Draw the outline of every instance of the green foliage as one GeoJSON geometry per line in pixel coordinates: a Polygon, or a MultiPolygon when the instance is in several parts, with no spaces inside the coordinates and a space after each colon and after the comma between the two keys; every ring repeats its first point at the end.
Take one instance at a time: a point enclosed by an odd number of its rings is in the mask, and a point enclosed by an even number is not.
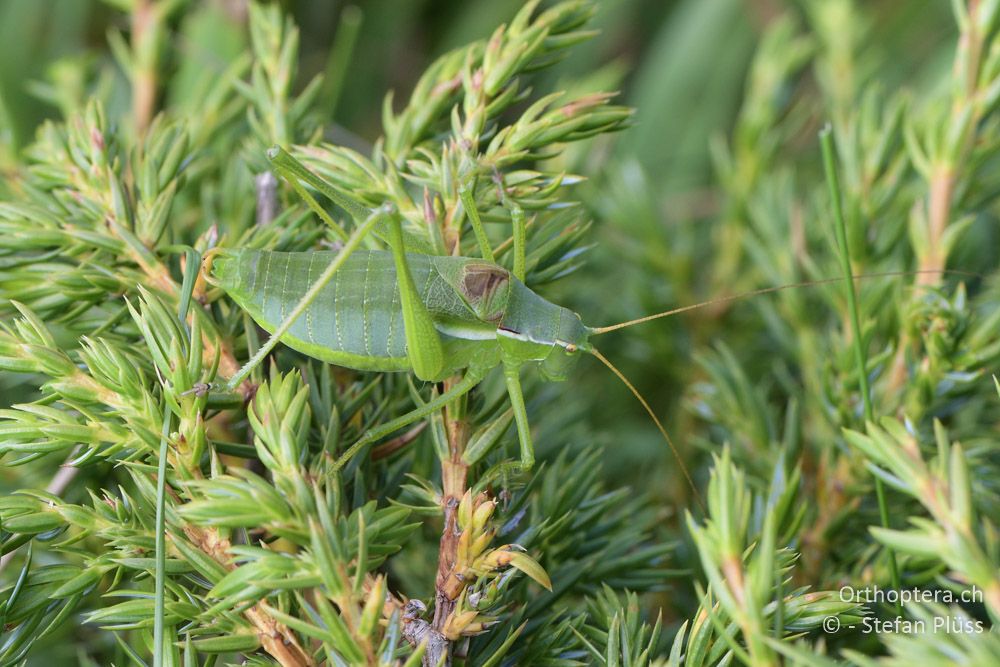
{"type": "MultiPolygon", "coordinates": [[[[997,208],[1000,2],[934,4],[813,0],[777,2],[368,3],[336,13],[334,2],[43,1],[0,4],[0,641],[0,665],[425,665],[448,659],[457,665],[993,665],[999,661],[1000,572],[996,365],[1000,361],[997,208]],[[339,471],[334,462],[363,434],[438,396],[447,385],[422,385],[406,374],[360,373],[324,364],[280,347],[232,391],[225,384],[264,341],[250,317],[200,275],[200,256],[217,247],[301,251],[342,247],[358,225],[324,197],[325,180],[371,206],[399,210],[407,247],[428,254],[486,256],[517,270],[515,244],[524,233],[526,284],[593,323],[620,321],[713,297],[841,275],[831,192],[826,188],[816,130],[832,125],[849,257],[856,280],[859,339],[840,283],[709,305],[671,322],[649,323],[595,340],[648,397],[682,451],[676,462],[634,399],[598,364],[582,364],[569,384],[543,385],[530,370],[523,377],[539,463],[523,473],[500,373],[488,376],[470,397],[375,445],[339,471]],[[266,152],[277,144],[310,169],[301,182],[278,182],[266,152]],[[898,587],[936,595],[902,603],[846,599],[843,592],[898,587]],[[884,484],[888,517],[880,518],[875,479],[884,484]],[[688,466],[702,497],[688,489],[679,465],[688,466]],[[867,384],[874,420],[864,417],[867,384]]],[[[385,248],[379,228],[360,243],[385,248]]]]}
{"type": "Polygon", "coordinates": [[[0,647],[3,665],[46,653],[54,635],[86,627],[105,631],[86,654],[98,662],[154,659],[155,664],[211,664],[251,653],[260,664],[432,664],[451,651],[473,664],[541,654],[555,656],[581,645],[564,611],[608,580],[642,589],[663,585],[665,547],[652,543],[653,522],[625,523],[646,508],[640,501],[614,508],[628,493],[604,491],[595,454],[520,478],[509,465],[509,416],[486,390],[466,418],[453,414],[382,445],[338,474],[332,460],[361,434],[438,390],[395,377],[352,373],[281,351],[265,378],[258,371],[232,393],[224,385],[257,344],[257,333],[245,315],[199,277],[199,253],[221,245],[304,250],[345,239],[347,233],[299,182],[285,192],[265,183],[264,147],[285,144],[315,172],[376,206],[391,203],[407,218],[407,241],[431,252],[470,254],[469,225],[459,197],[475,203],[489,230],[475,242],[495,246],[500,261],[514,261],[503,230],[525,216],[529,284],[553,281],[580,266],[573,250],[586,230],[585,211],[568,200],[567,187],[580,178],[541,166],[563,144],[624,127],[632,112],[610,104],[608,94],[542,96],[530,104],[526,73],[548,66],[589,34],[581,30],[592,10],[574,2],[539,11],[530,5],[491,37],[445,55],[429,68],[400,112],[385,102],[385,134],[369,155],[320,141],[319,77],[297,94],[298,30],[274,5],[252,5],[248,17],[248,52],[216,64],[211,87],[192,77],[187,94],[171,94],[154,117],[147,112],[167,84],[166,41],[183,3],[151,6],[139,1],[120,8],[133,13],[131,34],[112,33],[111,46],[133,95],[124,108],[116,96],[96,94],[62,121],[44,124],[5,188],[2,292],[7,304],[0,364],[33,384],[33,395],[2,410],[2,456],[11,471],[63,468],[47,491],[31,488],[30,473],[0,504],[4,565],[19,575],[3,592],[3,621],[13,631],[0,647]],[[431,546],[437,516],[458,539],[441,539],[439,574],[415,568],[431,546]],[[457,430],[469,430],[470,456],[452,455],[457,430]],[[551,623],[559,627],[558,643],[534,639],[551,623]],[[561,495],[559,481],[576,477],[575,496],[561,495]],[[324,215],[313,221],[306,203],[324,215]],[[201,91],[203,106],[189,103],[201,91]]]}

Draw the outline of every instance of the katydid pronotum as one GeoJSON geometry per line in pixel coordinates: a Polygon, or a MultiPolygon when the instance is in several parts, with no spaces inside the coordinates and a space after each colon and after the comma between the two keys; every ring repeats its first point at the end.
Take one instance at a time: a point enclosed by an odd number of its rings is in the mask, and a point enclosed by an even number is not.
{"type": "MultiPolygon", "coordinates": [[[[271,149],[271,162],[323,220],[335,224],[301,184],[305,181],[353,216],[358,227],[339,251],[290,252],[215,249],[206,254],[206,275],[273,337],[229,383],[235,387],[279,340],[294,349],[328,363],[365,371],[412,371],[420,381],[437,382],[461,375],[446,391],[415,409],[367,432],[337,458],[333,468],[340,469],[366,446],[433,413],[471,390],[495,367],[502,366],[520,445],[520,463],[527,469],[534,464],[534,450],[520,379],[521,366],[535,364],[547,380],[565,380],[582,353],[590,353],[607,366],[636,396],[680,461],[679,454],[659,418],[627,379],[589,341],[592,336],[701,307],[768,292],[845,280],[838,278],[766,288],[680,308],[605,327],[587,327],[575,312],[543,299],[524,284],[524,215],[514,207],[513,272],[493,262],[477,211],[465,188],[459,193],[482,249],[483,259],[410,252],[399,214],[388,206],[369,210],[313,173],[281,149],[271,149]],[[357,250],[361,238],[370,231],[385,240],[390,250],[357,250]]],[[[697,495],[688,471],[681,469],[697,495]]]]}

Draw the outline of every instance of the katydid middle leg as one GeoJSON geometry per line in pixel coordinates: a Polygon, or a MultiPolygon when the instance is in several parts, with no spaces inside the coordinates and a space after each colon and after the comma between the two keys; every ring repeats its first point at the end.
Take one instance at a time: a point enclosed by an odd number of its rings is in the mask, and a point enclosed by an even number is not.
{"type": "Polygon", "coordinates": [[[529,422],[519,375],[520,369],[519,365],[511,362],[504,362],[503,366],[506,385],[514,416],[520,445],[521,466],[525,469],[530,469],[534,462],[534,451],[529,422]]]}

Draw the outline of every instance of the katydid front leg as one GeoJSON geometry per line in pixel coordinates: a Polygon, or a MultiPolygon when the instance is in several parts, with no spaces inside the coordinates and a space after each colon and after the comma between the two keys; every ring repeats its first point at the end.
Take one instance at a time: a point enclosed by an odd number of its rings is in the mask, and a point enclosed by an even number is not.
{"type": "Polygon", "coordinates": [[[526,278],[526,228],[525,215],[523,209],[516,202],[511,202],[510,210],[512,221],[512,233],[514,252],[513,275],[523,282],[526,278]]]}
{"type": "Polygon", "coordinates": [[[486,233],[475,202],[475,175],[471,175],[459,187],[459,196],[466,214],[472,226],[483,259],[491,263],[495,263],[495,256],[486,233]]]}
{"type": "Polygon", "coordinates": [[[498,197],[502,206],[507,209],[511,216],[512,226],[512,237],[514,257],[512,271],[515,277],[524,283],[526,276],[526,223],[524,211],[521,206],[508,196],[505,189],[502,176],[498,170],[494,174],[494,180],[498,190],[498,197]]]}
{"type": "MultiPolygon", "coordinates": [[[[512,223],[512,237],[514,258],[512,271],[515,277],[524,282],[526,272],[526,224],[524,211],[520,206],[506,195],[501,176],[498,171],[494,176],[498,189],[500,202],[510,212],[512,223]]],[[[475,202],[475,175],[470,175],[459,187],[459,196],[480,248],[480,253],[484,260],[492,263],[496,262],[494,253],[487,236],[475,202]]]]}

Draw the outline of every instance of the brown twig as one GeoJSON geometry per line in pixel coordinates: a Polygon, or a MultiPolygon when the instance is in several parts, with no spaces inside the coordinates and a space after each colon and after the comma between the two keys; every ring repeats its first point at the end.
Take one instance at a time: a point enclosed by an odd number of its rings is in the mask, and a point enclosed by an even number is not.
{"type": "MultiPolygon", "coordinates": [[[[79,448],[75,448],[50,481],[45,490],[48,493],[57,496],[61,496],[62,494],[79,472],[80,469],[69,464],[76,457],[79,448]]],[[[16,550],[7,553],[0,557],[0,571],[1,573],[14,557],[16,550]]]]}
{"type": "Polygon", "coordinates": [[[131,19],[131,38],[136,59],[132,85],[132,95],[133,111],[137,134],[144,135],[151,121],[155,110],[156,96],[156,54],[158,37],[157,32],[161,29],[159,11],[154,3],[149,0],[142,0],[136,4],[131,19]]]}
{"type": "MultiPolygon", "coordinates": [[[[457,596],[448,584],[453,575],[461,532],[458,527],[457,510],[466,491],[467,465],[461,460],[470,436],[470,428],[464,412],[464,401],[458,405],[450,406],[445,410],[445,423],[449,446],[449,459],[442,462],[442,477],[443,483],[442,506],[444,517],[444,524],[439,544],[438,565],[435,586],[435,606],[433,620],[426,632],[428,645],[423,661],[424,667],[431,667],[441,664],[450,665],[450,646],[443,633],[445,625],[456,604],[457,596]]],[[[445,391],[457,380],[453,379],[445,382],[445,391]]]]}
{"type": "MultiPolygon", "coordinates": [[[[963,82],[953,98],[949,124],[951,130],[961,129],[959,141],[942,155],[936,158],[928,176],[928,192],[926,200],[927,231],[926,250],[920,260],[920,273],[917,280],[918,287],[933,287],[938,285],[947,262],[946,233],[951,221],[956,189],[962,176],[962,169],[966,168],[977,138],[977,127],[984,112],[982,84],[980,78],[986,37],[978,28],[976,20],[970,19],[963,28],[953,64],[953,80],[963,82]]],[[[889,373],[889,388],[895,392],[903,387],[907,376],[906,353],[914,344],[909,335],[903,334],[889,373]]],[[[969,17],[976,17],[979,1],[971,0],[967,9],[969,17]]],[[[915,209],[912,215],[920,215],[919,211],[915,209]]]]}
{"type": "Polygon", "coordinates": [[[278,214],[278,181],[273,172],[269,170],[255,176],[255,184],[257,199],[256,216],[255,221],[257,226],[265,226],[274,220],[278,214]]]}
{"type": "MultiPolygon", "coordinates": [[[[262,648],[284,667],[313,667],[317,664],[299,642],[295,634],[286,626],[269,615],[262,604],[258,603],[242,613],[249,620],[256,630],[262,648]]],[[[221,537],[216,530],[185,524],[183,531],[190,541],[228,570],[235,569],[230,553],[231,543],[226,539],[221,537]]]]}

